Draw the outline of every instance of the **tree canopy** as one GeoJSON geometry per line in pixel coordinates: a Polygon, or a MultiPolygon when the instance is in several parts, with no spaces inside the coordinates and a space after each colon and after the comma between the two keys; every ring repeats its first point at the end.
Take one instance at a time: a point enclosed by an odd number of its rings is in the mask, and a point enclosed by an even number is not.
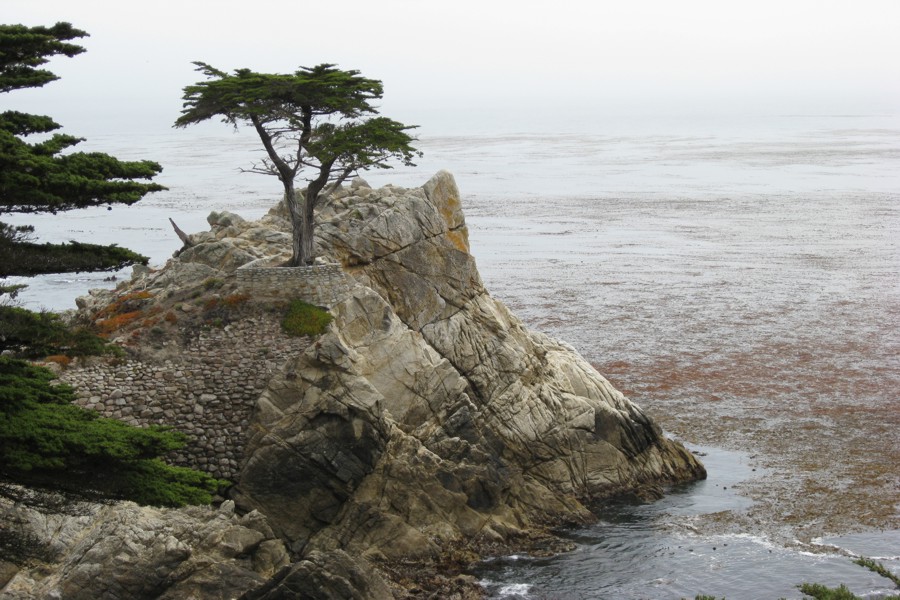
{"type": "Polygon", "coordinates": [[[66,43],[70,40],[87,36],[86,32],[76,29],[70,23],[58,23],[51,27],[27,27],[23,25],[0,25],[0,71],[2,78],[0,85],[0,92],[7,92],[12,90],[33,87],[40,87],[59,78],[53,72],[37,68],[47,63],[50,57],[60,55],[72,57],[86,50],[77,44],[66,43]]]}
{"type": "Polygon", "coordinates": [[[138,428],[113,419],[100,418],[97,413],[73,404],[74,393],[67,385],[54,385],[54,376],[48,369],[30,364],[21,358],[48,358],[69,360],[73,357],[122,354],[122,350],[84,328],[71,328],[53,313],[36,313],[18,307],[0,306],[0,464],[0,494],[6,494],[11,483],[91,499],[128,499],[145,504],[173,506],[208,503],[222,482],[202,472],[166,464],[159,457],[184,445],[182,434],[160,427],[138,428]]]}
{"type": "MultiPolygon", "coordinates": [[[[105,153],[71,151],[83,138],[55,132],[62,127],[50,117],[8,110],[0,113],[0,213],[54,213],[100,205],[133,204],[149,193],[165,189],[162,185],[148,182],[163,170],[158,163],[150,161],[121,161],[105,153]],[[38,140],[30,143],[25,139],[36,135],[38,140]]],[[[135,262],[146,262],[146,258],[116,246],[35,244],[26,239],[30,227],[14,227],[0,223],[0,277],[44,273],[117,269],[135,262]]],[[[0,25],[0,93],[45,86],[59,77],[42,67],[53,56],[61,55],[71,57],[84,52],[84,48],[69,41],[88,35],[67,23],[58,23],[51,27],[29,27],[22,25],[0,25]]]]}
{"type": "Polygon", "coordinates": [[[73,327],[66,324],[57,314],[50,312],[34,312],[20,307],[0,305],[0,353],[11,354],[20,358],[38,359],[53,355],[64,355],[70,357],[91,356],[107,354],[120,354],[121,350],[95,334],[88,327],[73,327]]]}
{"type": "Polygon", "coordinates": [[[414,157],[422,155],[411,145],[414,140],[408,132],[412,127],[379,115],[372,103],[383,96],[383,87],[380,81],[363,77],[358,71],[337,69],[334,64],[321,64],[313,68],[301,67],[293,74],[264,74],[241,68],[230,74],[202,62],[196,62],[197,70],[205,75],[207,79],[184,89],[184,107],[174,126],[183,127],[217,117],[235,127],[242,124],[252,126],[263,143],[265,156],[247,171],[276,176],[281,181],[293,231],[293,266],[311,264],[315,257],[313,240],[315,208],[321,196],[357,172],[373,168],[390,168],[393,159],[412,166],[414,157]],[[298,197],[293,186],[299,176],[307,182],[306,193],[298,197]]]}
{"type": "Polygon", "coordinates": [[[15,483],[68,492],[90,499],[129,499],[144,504],[167,506],[208,503],[222,482],[202,472],[166,464],[159,457],[183,445],[183,435],[161,427],[137,428],[113,419],[99,417],[97,413],[71,404],[75,394],[68,386],[52,384],[52,372],[17,359],[0,356],[0,483],[15,483]]]}

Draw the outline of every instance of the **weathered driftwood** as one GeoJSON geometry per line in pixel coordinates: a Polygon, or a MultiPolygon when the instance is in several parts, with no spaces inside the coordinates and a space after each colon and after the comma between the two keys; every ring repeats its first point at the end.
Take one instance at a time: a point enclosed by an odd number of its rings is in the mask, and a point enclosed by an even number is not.
{"type": "Polygon", "coordinates": [[[178,237],[182,240],[183,244],[183,249],[190,247],[194,245],[193,241],[190,238],[184,231],[179,228],[172,218],[168,218],[174,230],[178,237]]]}

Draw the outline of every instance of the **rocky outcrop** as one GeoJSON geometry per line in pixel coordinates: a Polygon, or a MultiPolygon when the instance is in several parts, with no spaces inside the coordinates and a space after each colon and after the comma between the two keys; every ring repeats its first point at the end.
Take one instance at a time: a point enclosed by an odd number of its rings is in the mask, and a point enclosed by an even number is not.
{"type": "MultiPolygon", "coordinates": [[[[11,599],[54,598],[94,600],[98,598],[167,598],[235,598],[245,591],[256,589],[289,564],[290,559],[283,542],[275,537],[261,514],[235,515],[233,502],[226,502],[218,509],[198,507],[177,510],[140,507],[131,503],[120,503],[110,506],[82,503],[71,505],[63,513],[40,511],[20,503],[14,504],[0,497],[0,510],[5,524],[18,524],[17,535],[25,541],[22,555],[27,553],[27,547],[39,549],[43,559],[53,565],[53,571],[24,570],[14,575],[2,589],[2,597],[11,599]]],[[[11,560],[17,557],[6,555],[4,559],[11,560]]]]}
{"type": "MultiPolygon", "coordinates": [[[[550,524],[590,521],[592,501],[625,492],[658,491],[664,484],[705,477],[703,467],[566,344],[527,329],[506,307],[487,293],[470,250],[457,184],[443,171],[417,190],[389,186],[376,190],[359,180],[334,193],[319,213],[316,246],[326,262],[340,264],[348,277],[328,297],[333,321],[325,333],[279,362],[254,400],[234,487],[229,491],[238,512],[195,509],[160,511],[126,504],[103,508],[71,526],[79,530],[47,560],[57,565],[49,578],[25,569],[3,590],[24,597],[66,590],[64,597],[219,597],[223,580],[233,596],[246,592],[248,598],[386,598],[405,594],[390,569],[410,561],[439,564],[458,551],[469,560],[485,549],[513,547],[550,524]],[[121,556],[125,566],[113,574],[99,569],[100,559],[121,556]],[[88,573],[102,574],[103,583],[88,584],[88,573]]],[[[80,299],[82,319],[118,323],[135,308],[124,301],[140,290],[141,311],[158,316],[157,335],[181,338],[155,352],[145,346],[137,319],[111,334],[143,362],[177,365],[180,353],[193,346],[182,320],[231,304],[268,302],[259,314],[272,315],[281,299],[277,282],[257,296],[233,275],[243,264],[282,264],[289,254],[289,225],[282,205],[252,224],[230,213],[213,213],[210,231],[190,236],[192,243],[160,271],[140,272],[126,288],[80,299]],[[202,290],[218,286],[215,303],[202,290]],[[109,311],[116,304],[128,313],[109,311]]],[[[201,330],[245,314],[209,313],[217,319],[194,323],[201,330]]],[[[470,580],[444,579],[465,598],[470,580]]],[[[215,398],[227,402],[232,392],[223,388],[215,398]]],[[[68,377],[83,387],[91,386],[83,377],[68,377]]],[[[238,377],[241,393],[248,389],[243,375],[238,377]]],[[[98,395],[81,389],[82,399],[98,395]]],[[[197,403],[189,390],[184,401],[197,403]]]]}
{"type": "Polygon", "coordinates": [[[301,560],[287,568],[281,570],[263,586],[244,595],[242,600],[286,600],[300,598],[315,598],[323,600],[391,600],[394,596],[390,589],[366,561],[351,557],[345,552],[339,550],[330,552],[310,552],[301,560]]]}
{"type": "Polygon", "coordinates": [[[337,194],[321,215],[320,250],[341,263],[360,285],[330,309],[336,320],[328,332],[277,374],[259,400],[235,497],[240,506],[267,513],[276,531],[298,551],[308,548],[343,549],[377,559],[437,556],[446,544],[463,540],[493,542],[514,538],[545,522],[589,520],[588,501],[649,486],[704,476],[702,466],[681,446],[664,438],[658,427],[568,346],[528,329],[485,290],[468,247],[467,230],[454,180],[444,171],[419,189],[361,187],[337,194]]]}

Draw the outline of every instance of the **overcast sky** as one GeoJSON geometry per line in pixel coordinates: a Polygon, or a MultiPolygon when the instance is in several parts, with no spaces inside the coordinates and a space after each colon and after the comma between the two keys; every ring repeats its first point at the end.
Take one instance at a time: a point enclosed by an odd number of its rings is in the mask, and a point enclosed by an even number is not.
{"type": "Polygon", "coordinates": [[[34,25],[68,21],[91,34],[81,42],[89,51],[73,59],[55,59],[49,67],[63,79],[37,91],[17,92],[0,97],[0,109],[16,108],[49,114],[65,124],[100,115],[168,126],[179,115],[182,87],[199,79],[190,61],[203,60],[227,71],[241,66],[264,72],[292,72],[297,66],[331,62],[385,82],[384,114],[409,122],[527,110],[550,119],[560,112],[591,109],[611,114],[704,113],[816,114],[894,112],[900,101],[900,2],[893,0],[756,0],[752,1],[690,0],[544,1],[456,0],[441,2],[430,0],[156,0],[138,3],[125,0],[0,0],[4,22],[34,25]]]}

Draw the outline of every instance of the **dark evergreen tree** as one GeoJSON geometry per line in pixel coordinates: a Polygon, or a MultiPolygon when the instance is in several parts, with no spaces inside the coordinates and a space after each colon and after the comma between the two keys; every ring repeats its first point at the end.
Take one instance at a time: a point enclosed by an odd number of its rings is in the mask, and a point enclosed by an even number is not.
{"type": "Polygon", "coordinates": [[[72,327],[63,322],[59,315],[51,312],[35,312],[12,306],[0,306],[0,353],[8,353],[20,358],[40,359],[52,355],[64,355],[68,357],[90,356],[108,354],[122,354],[121,349],[101,338],[86,327],[72,327]]]}
{"type": "MultiPolygon", "coordinates": [[[[5,212],[29,213],[56,212],[101,205],[132,204],[148,193],[165,189],[162,185],[147,182],[161,171],[160,165],[151,161],[121,161],[105,153],[70,151],[84,139],[55,132],[61,126],[49,117],[8,110],[0,114],[0,217],[5,212]],[[25,140],[31,135],[41,139],[31,144],[25,140]]],[[[0,276],[117,269],[136,262],[146,263],[146,258],[122,248],[89,244],[36,244],[29,241],[30,227],[15,227],[0,223],[0,276]]],[[[53,73],[41,68],[51,57],[59,55],[72,57],[83,52],[84,48],[69,41],[88,35],[66,23],[59,23],[51,27],[29,27],[22,25],[0,25],[0,93],[42,86],[58,78],[53,73]]]]}
{"type": "MultiPolygon", "coordinates": [[[[72,388],[53,384],[51,372],[16,358],[0,356],[0,493],[9,493],[10,484],[22,484],[94,499],[113,498],[129,499],[146,504],[173,506],[208,502],[222,482],[200,471],[167,465],[159,457],[184,445],[183,435],[160,427],[136,428],[74,405],[72,388]]],[[[123,162],[107,154],[70,152],[83,139],[55,132],[60,126],[48,117],[7,110],[0,114],[0,212],[51,213],[101,205],[132,204],[150,192],[162,190],[162,186],[137,180],[151,180],[162,168],[152,161],[123,162]],[[24,139],[34,134],[41,140],[31,144],[24,139]]],[[[123,248],[85,244],[35,244],[27,241],[32,227],[0,224],[0,277],[65,271],[113,269],[146,259],[123,248]]],[[[44,85],[58,77],[41,67],[54,55],[75,56],[85,49],[68,41],[88,35],[65,22],[51,27],[28,27],[21,25],[0,25],[0,93],[44,85]]],[[[57,317],[4,306],[0,308],[0,350],[31,358],[59,352],[72,356],[105,353],[114,349],[86,330],[70,330],[57,317]]],[[[20,286],[0,286],[0,294],[15,294],[20,286]]]]}
{"type": "Polygon", "coordinates": [[[0,494],[4,484],[15,483],[56,491],[68,492],[87,499],[129,499],[144,504],[167,506],[210,503],[212,494],[224,483],[202,472],[166,464],[159,457],[183,445],[183,435],[160,427],[134,427],[113,419],[101,418],[97,413],[72,404],[75,395],[68,386],[53,384],[53,374],[45,368],[33,366],[21,360],[0,356],[0,494]]]}
{"type": "Polygon", "coordinates": [[[281,181],[293,231],[293,255],[291,264],[295,266],[311,264],[315,258],[313,240],[315,207],[320,197],[358,171],[374,168],[390,168],[389,161],[395,158],[410,166],[414,157],[421,155],[411,144],[414,140],[407,132],[414,128],[378,115],[371,102],[382,98],[383,88],[380,81],[362,77],[357,70],[341,70],[330,64],[322,64],[312,68],[302,67],[293,74],[264,74],[242,69],[229,74],[197,61],[198,70],[208,79],[184,89],[184,109],[174,125],[182,127],[216,117],[236,127],[240,124],[251,125],[259,136],[265,150],[265,158],[247,171],[275,175],[281,181]],[[295,193],[295,180],[302,175],[308,184],[306,193],[300,197],[295,193]]]}

